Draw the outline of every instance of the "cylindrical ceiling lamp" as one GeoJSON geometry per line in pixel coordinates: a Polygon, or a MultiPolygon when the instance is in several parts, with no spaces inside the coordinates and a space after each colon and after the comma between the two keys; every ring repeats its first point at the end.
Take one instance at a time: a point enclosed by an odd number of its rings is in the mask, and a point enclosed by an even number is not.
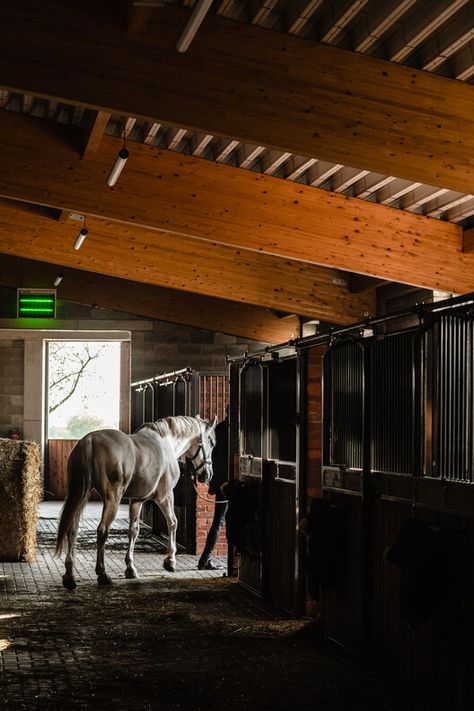
{"type": "Polygon", "coordinates": [[[74,245],[74,250],[79,250],[81,247],[88,233],[88,229],[84,226],[80,231],[78,236],[74,245]]]}
{"type": "Polygon", "coordinates": [[[122,171],[129,156],[129,152],[126,148],[122,148],[119,152],[114,165],[111,171],[106,184],[110,187],[114,187],[122,171]]]}

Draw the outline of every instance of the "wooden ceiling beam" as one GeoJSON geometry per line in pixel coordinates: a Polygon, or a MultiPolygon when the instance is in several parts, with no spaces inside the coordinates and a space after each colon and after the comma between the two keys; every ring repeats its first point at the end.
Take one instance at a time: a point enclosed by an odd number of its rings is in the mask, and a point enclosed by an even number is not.
{"type": "Polygon", "coordinates": [[[281,343],[299,335],[299,319],[295,315],[280,320],[267,309],[181,292],[174,290],[101,275],[39,262],[3,255],[0,261],[0,285],[7,287],[51,288],[59,271],[64,275],[58,290],[58,297],[73,302],[110,309],[159,320],[271,343],[281,343]]]}
{"type": "Polygon", "coordinates": [[[155,2],[155,3],[138,0],[125,0],[127,13],[126,22],[127,30],[130,34],[139,33],[145,30],[154,13],[155,7],[164,3],[155,2]]]}
{"type": "Polygon", "coordinates": [[[60,125],[58,135],[43,130],[48,121],[9,111],[0,112],[0,154],[2,158],[0,177],[0,196],[96,216],[166,232],[172,232],[233,247],[358,273],[427,288],[456,293],[474,291],[474,256],[461,253],[461,227],[445,222],[264,175],[145,145],[129,143],[130,157],[115,188],[107,188],[106,180],[121,144],[119,139],[104,136],[99,153],[92,159],[84,162],[67,143],[66,127],[60,125]]]}
{"type": "Polygon", "coordinates": [[[340,272],[267,255],[255,253],[168,233],[156,232],[91,217],[87,219],[88,236],[78,252],[73,246],[82,224],[72,220],[62,221],[25,212],[21,202],[9,205],[0,204],[0,252],[137,281],[268,308],[277,311],[309,316],[339,323],[350,323],[360,319],[365,311],[375,314],[375,291],[359,295],[350,294],[340,272]]]}
{"type": "Polygon", "coordinates": [[[463,232],[463,253],[474,253],[474,228],[470,228],[463,232]]]}
{"type": "Polygon", "coordinates": [[[83,129],[84,133],[83,141],[82,154],[82,158],[88,158],[95,154],[99,147],[110,117],[111,113],[86,109],[84,119],[84,125],[83,129]]]}
{"type": "Polygon", "coordinates": [[[376,279],[358,274],[351,274],[349,278],[349,288],[350,292],[354,294],[363,292],[367,290],[371,290],[376,287],[386,284],[386,281],[381,279],[376,279]]]}
{"type": "Polygon", "coordinates": [[[23,0],[19,4],[0,4],[0,45],[2,49],[0,84],[4,89],[60,100],[122,115],[127,115],[318,159],[474,194],[474,173],[469,157],[474,154],[474,124],[471,86],[433,74],[252,25],[246,25],[209,13],[187,53],[176,53],[175,44],[189,15],[189,9],[169,4],[157,9],[144,34],[130,35],[119,21],[113,22],[112,0],[86,0],[80,3],[64,3],[57,0],[23,0]],[[70,52],[79,42],[81,51],[70,52]]]}

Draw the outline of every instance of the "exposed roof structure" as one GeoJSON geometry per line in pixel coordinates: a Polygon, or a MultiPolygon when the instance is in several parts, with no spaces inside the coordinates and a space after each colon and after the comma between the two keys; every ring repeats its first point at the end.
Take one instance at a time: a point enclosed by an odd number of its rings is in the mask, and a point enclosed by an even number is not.
{"type": "Polygon", "coordinates": [[[61,295],[166,319],[273,341],[285,340],[298,330],[298,316],[346,324],[374,311],[375,286],[382,281],[395,281],[450,293],[474,291],[474,88],[474,0],[297,0],[146,2],[105,0],[24,2],[0,9],[0,251],[11,256],[0,273],[2,284],[14,285],[15,278],[53,279],[58,267],[71,270],[61,286],[61,295]],[[115,187],[107,187],[106,178],[125,139],[130,158],[115,187]],[[80,251],[72,248],[84,215],[90,233],[80,251]],[[178,43],[201,9],[184,52],[178,43]]]}

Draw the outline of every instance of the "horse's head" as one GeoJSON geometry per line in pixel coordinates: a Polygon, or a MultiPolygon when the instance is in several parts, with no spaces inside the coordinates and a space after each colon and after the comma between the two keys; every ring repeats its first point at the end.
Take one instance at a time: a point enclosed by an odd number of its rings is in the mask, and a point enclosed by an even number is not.
{"type": "Polygon", "coordinates": [[[201,483],[206,483],[213,477],[212,460],[212,451],[216,442],[215,428],[217,423],[217,416],[213,423],[201,419],[198,415],[196,418],[199,424],[200,431],[194,439],[190,448],[188,451],[187,456],[198,478],[201,483]]]}

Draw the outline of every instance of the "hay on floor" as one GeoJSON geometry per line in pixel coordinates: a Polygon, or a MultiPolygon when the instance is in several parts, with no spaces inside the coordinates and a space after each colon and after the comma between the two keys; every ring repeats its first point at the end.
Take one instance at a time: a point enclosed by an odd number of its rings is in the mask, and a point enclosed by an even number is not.
{"type": "Polygon", "coordinates": [[[42,489],[40,469],[40,449],[39,444],[29,441],[16,441],[1,439],[0,444],[0,561],[31,561],[35,560],[36,542],[36,531],[39,503],[42,499],[42,489]]]}

